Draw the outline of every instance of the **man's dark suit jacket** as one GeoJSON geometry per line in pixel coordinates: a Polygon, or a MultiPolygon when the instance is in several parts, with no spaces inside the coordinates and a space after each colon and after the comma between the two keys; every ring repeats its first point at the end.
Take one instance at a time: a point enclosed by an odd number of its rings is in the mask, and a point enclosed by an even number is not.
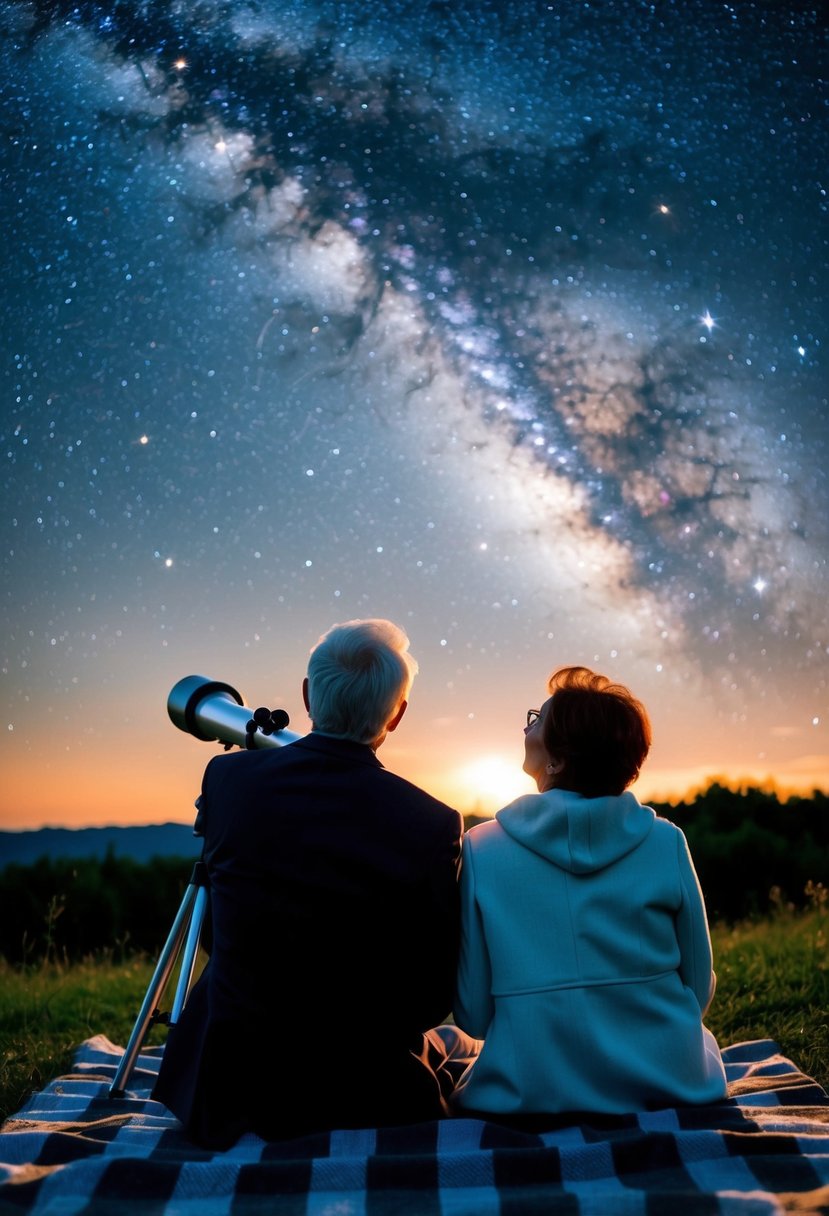
{"type": "Polygon", "coordinates": [[[200,806],[210,887],[212,942],[210,959],[167,1043],[154,1095],[182,1121],[192,1138],[210,1147],[226,1148],[247,1130],[272,1140],[335,1127],[382,1126],[437,1117],[446,1110],[423,1031],[440,1023],[451,1009],[459,933],[457,881],[462,825],[460,814],[384,769],[370,747],[313,733],[283,748],[232,753],[215,757],[205,771],[200,806]]]}

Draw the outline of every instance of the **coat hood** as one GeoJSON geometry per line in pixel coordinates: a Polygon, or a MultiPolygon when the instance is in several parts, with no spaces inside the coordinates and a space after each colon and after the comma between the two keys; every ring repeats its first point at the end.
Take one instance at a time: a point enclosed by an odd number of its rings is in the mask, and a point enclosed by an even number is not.
{"type": "Polygon", "coordinates": [[[561,868],[575,874],[585,874],[601,870],[628,854],[642,842],[651,830],[656,817],[652,809],[641,805],[630,791],[617,796],[588,798],[570,791],[554,789],[541,794],[521,797],[497,813],[496,819],[507,834],[524,846],[561,868]]]}

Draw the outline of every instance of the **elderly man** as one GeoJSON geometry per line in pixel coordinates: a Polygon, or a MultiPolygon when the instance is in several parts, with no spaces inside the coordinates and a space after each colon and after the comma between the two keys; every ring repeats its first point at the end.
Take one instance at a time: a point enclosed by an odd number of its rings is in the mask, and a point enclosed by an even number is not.
{"type": "Polygon", "coordinates": [[[312,732],[284,748],[236,752],[215,757],[206,767],[199,807],[210,886],[212,945],[210,960],[168,1039],[154,1096],[178,1115],[192,1139],[211,1148],[228,1147],[246,1130],[272,1140],[329,1128],[389,1125],[444,1115],[451,1084],[441,1037],[433,1029],[451,1009],[458,943],[458,872],[462,831],[460,814],[384,768],[375,752],[402,719],[417,666],[404,633],[388,620],[363,620],[334,626],[312,650],[302,692],[312,723],[312,732]]]}

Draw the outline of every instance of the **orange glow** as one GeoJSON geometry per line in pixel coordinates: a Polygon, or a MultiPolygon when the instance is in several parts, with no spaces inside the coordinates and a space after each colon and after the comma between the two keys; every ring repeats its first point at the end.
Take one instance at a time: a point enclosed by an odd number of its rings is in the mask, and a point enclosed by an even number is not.
{"type": "MultiPolygon", "coordinates": [[[[187,662],[170,663],[170,678],[145,685],[138,670],[119,687],[130,687],[130,697],[90,703],[83,721],[76,723],[57,698],[40,716],[21,698],[19,715],[0,736],[0,829],[19,830],[50,826],[74,827],[192,821],[204,766],[222,745],[201,742],[174,729],[165,713],[165,697],[179,672],[191,668],[187,662]]],[[[460,715],[438,716],[449,704],[440,690],[431,705],[425,681],[420,701],[416,697],[399,730],[389,737],[379,753],[383,764],[465,813],[491,814],[521,794],[534,792],[534,784],[522,771],[524,706],[538,700],[521,689],[494,702],[479,694],[466,699],[460,715]],[[465,712],[470,701],[479,710],[475,716],[465,712]]],[[[717,780],[733,787],[772,785],[781,796],[829,789],[829,755],[807,746],[824,743],[825,725],[782,728],[777,721],[765,731],[767,754],[758,760],[756,741],[722,726],[704,713],[677,712],[672,700],[652,698],[656,745],[634,790],[643,801],[675,801],[717,780]]],[[[290,689],[301,683],[302,655],[298,654],[285,690],[260,691],[258,699],[292,711],[291,729],[303,734],[310,726],[290,689]]],[[[262,686],[252,673],[242,687],[262,686]]],[[[200,658],[191,669],[207,666],[200,658]]]]}
{"type": "MultiPolygon", "coordinates": [[[[32,756],[10,756],[8,746],[3,757],[4,782],[0,826],[7,831],[50,826],[74,827],[192,821],[204,764],[222,749],[219,744],[200,743],[164,726],[144,739],[131,735],[128,745],[96,747],[81,741],[70,746],[45,748],[34,763],[32,756]]],[[[431,750],[411,734],[401,747],[389,740],[380,753],[385,765],[465,813],[492,814],[517,796],[535,791],[534,783],[521,771],[519,754],[467,751],[457,764],[443,763],[447,757],[438,755],[426,766],[421,761],[431,750]]],[[[642,801],[678,801],[716,781],[734,788],[747,785],[772,789],[784,797],[829,788],[829,757],[813,754],[780,763],[773,774],[767,766],[740,764],[729,768],[713,765],[647,767],[634,790],[642,801]]]]}
{"type": "Polygon", "coordinates": [[[733,789],[751,787],[774,793],[784,799],[792,795],[810,796],[814,790],[826,791],[829,787],[829,756],[810,755],[781,764],[774,775],[763,766],[743,766],[725,771],[700,766],[645,772],[635,788],[637,795],[642,801],[670,801],[691,800],[714,782],[733,789]]]}
{"type": "MultiPolygon", "coordinates": [[[[647,768],[631,789],[642,802],[675,802],[691,799],[715,781],[734,790],[749,786],[774,792],[783,799],[792,795],[811,796],[814,790],[829,791],[829,756],[811,755],[780,764],[774,775],[767,767],[742,765],[727,769],[713,764],[707,765],[647,768]]],[[[403,765],[393,766],[390,758],[382,757],[389,767],[428,789],[431,793],[468,814],[490,815],[520,795],[537,792],[534,782],[521,771],[519,760],[513,763],[501,755],[486,755],[467,761],[458,768],[444,771],[416,769],[404,772],[403,765]]]]}
{"type": "Polygon", "coordinates": [[[440,797],[468,813],[491,814],[521,795],[536,792],[535,783],[523,772],[515,761],[498,754],[486,754],[473,760],[454,772],[448,773],[440,784],[445,791],[440,797]]]}
{"type": "Polygon", "coordinates": [[[190,822],[194,816],[193,803],[198,791],[201,767],[198,762],[190,768],[172,753],[130,757],[130,767],[125,766],[123,753],[118,749],[93,755],[81,749],[61,755],[43,755],[36,766],[5,766],[3,804],[0,825],[6,831],[52,826],[76,828],[96,825],[130,825],[171,821],[190,822]]]}

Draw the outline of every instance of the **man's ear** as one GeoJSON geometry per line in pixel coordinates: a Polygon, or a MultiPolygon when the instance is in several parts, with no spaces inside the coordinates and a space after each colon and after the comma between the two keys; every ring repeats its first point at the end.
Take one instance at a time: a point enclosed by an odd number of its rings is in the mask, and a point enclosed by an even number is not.
{"type": "Polygon", "coordinates": [[[403,700],[400,705],[394,716],[389,722],[386,727],[386,732],[391,732],[395,730],[400,722],[408,706],[407,700],[403,700]]]}
{"type": "Polygon", "coordinates": [[[309,685],[308,677],[303,678],[302,691],[303,701],[306,709],[310,714],[310,707],[308,691],[309,685]]]}

